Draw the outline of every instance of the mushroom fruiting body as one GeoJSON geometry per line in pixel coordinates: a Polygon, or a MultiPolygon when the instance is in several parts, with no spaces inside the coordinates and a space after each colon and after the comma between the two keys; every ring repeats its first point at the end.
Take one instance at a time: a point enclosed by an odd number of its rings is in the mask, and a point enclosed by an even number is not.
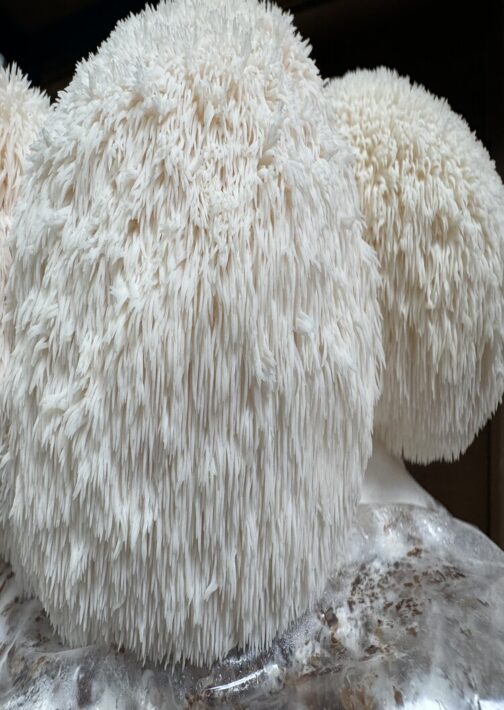
{"type": "Polygon", "coordinates": [[[336,131],[352,145],[356,153],[356,177],[367,227],[366,239],[378,254],[383,282],[381,293],[385,363],[382,395],[376,410],[375,431],[391,452],[417,462],[456,458],[466,449],[498,405],[504,390],[504,188],[486,149],[449,105],[391,70],[354,71],[327,84],[326,93],[336,131]]]}
{"type": "Polygon", "coordinates": [[[30,85],[29,81],[15,65],[4,68],[0,65],[0,379],[8,353],[8,347],[3,335],[3,315],[7,282],[11,261],[8,239],[13,211],[23,175],[23,168],[30,146],[35,139],[49,110],[49,100],[47,96],[30,85]]]}
{"type": "MultiPolygon", "coordinates": [[[[45,94],[32,87],[29,81],[15,64],[5,68],[0,65],[0,394],[3,388],[2,381],[11,346],[5,323],[6,292],[11,263],[9,240],[14,209],[23,178],[31,144],[35,141],[49,110],[49,99],[45,94]]],[[[0,476],[0,555],[7,558],[10,553],[10,539],[6,531],[6,519],[11,499],[10,490],[4,486],[4,479],[0,476]]],[[[7,455],[6,446],[6,433],[8,426],[0,395],[0,462],[7,455]]]]}
{"type": "Polygon", "coordinates": [[[211,663],[235,646],[263,647],[319,595],[359,497],[362,477],[369,455],[381,351],[377,259],[364,240],[351,154],[329,125],[320,77],[290,19],[276,7],[245,0],[175,0],[122,21],[96,54],[78,66],[74,79],[62,94],[36,153],[14,234],[13,285],[8,314],[17,339],[5,382],[11,417],[9,479],[14,495],[10,516],[17,561],[63,637],[73,643],[113,642],[149,659],[211,663]]]}

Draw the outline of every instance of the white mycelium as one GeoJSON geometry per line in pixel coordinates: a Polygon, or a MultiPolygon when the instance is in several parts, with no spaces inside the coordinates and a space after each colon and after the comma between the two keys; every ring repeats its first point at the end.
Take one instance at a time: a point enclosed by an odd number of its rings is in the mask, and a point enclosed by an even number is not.
{"type": "Polygon", "coordinates": [[[386,68],[373,71],[358,71],[331,82],[326,89],[337,130],[353,145],[357,152],[356,175],[367,226],[367,241],[377,250],[383,278],[382,294],[383,336],[386,363],[382,396],[376,412],[376,431],[392,452],[420,462],[441,458],[450,459],[464,451],[498,405],[504,390],[504,187],[487,152],[463,120],[445,102],[386,68]]]}
{"type": "MultiPolygon", "coordinates": [[[[35,140],[49,111],[49,100],[47,96],[31,86],[28,80],[15,65],[4,68],[0,57],[0,463],[6,455],[6,434],[8,425],[1,399],[4,372],[11,347],[6,331],[5,314],[6,292],[11,263],[11,255],[8,241],[11,229],[13,211],[21,186],[30,147],[35,140]]],[[[10,540],[5,528],[6,516],[8,512],[8,502],[11,498],[11,491],[4,486],[4,477],[0,474],[0,556],[9,557],[10,540]]]]}
{"type": "Polygon", "coordinates": [[[211,662],[235,646],[263,647],[320,593],[359,496],[362,475],[371,451],[371,433],[381,352],[377,260],[364,239],[350,149],[333,134],[326,112],[321,79],[290,19],[278,9],[247,0],[175,0],[122,22],[95,56],[80,65],[69,88],[62,93],[36,157],[15,230],[13,290],[9,307],[17,342],[6,379],[11,421],[9,477],[15,488],[11,517],[18,560],[62,636],[70,642],[115,642],[145,658],[211,662]]]}

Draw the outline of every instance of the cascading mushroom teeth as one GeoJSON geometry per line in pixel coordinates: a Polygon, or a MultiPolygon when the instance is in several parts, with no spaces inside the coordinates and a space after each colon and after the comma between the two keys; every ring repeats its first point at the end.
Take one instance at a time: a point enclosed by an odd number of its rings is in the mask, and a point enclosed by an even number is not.
{"type": "Polygon", "coordinates": [[[19,562],[58,630],[69,643],[112,642],[154,661],[210,663],[236,646],[260,649],[313,602],[322,589],[357,502],[369,454],[381,351],[377,260],[364,240],[351,154],[329,125],[320,77],[290,19],[277,8],[247,0],[175,0],[122,21],[96,54],[81,64],[59,101],[39,149],[15,232],[13,295],[8,308],[17,340],[7,377],[12,423],[9,444],[15,492],[11,520],[19,562]]]}
{"type": "Polygon", "coordinates": [[[382,68],[352,72],[327,84],[326,93],[335,130],[351,144],[356,154],[356,178],[367,227],[365,237],[378,254],[383,282],[381,293],[385,363],[382,395],[376,411],[375,430],[391,452],[416,462],[458,458],[498,406],[504,391],[504,186],[487,151],[462,118],[453,112],[446,101],[437,98],[395,72],[382,68]]]}

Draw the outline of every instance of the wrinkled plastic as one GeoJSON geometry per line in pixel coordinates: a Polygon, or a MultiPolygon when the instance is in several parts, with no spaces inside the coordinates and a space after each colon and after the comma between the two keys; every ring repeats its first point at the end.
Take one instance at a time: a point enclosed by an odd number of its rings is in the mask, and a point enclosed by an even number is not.
{"type": "Polygon", "coordinates": [[[20,601],[17,582],[7,564],[0,569],[0,705],[5,708],[111,708],[115,710],[139,708],[343,708],[347,710],[383,708],[504,708],[504,554],[477,530],[451,517],[443,509],[431,510],[409,505],[361,506],[346,548],[346,552],[322,599],[264,654],[232,654],[223,662],[207,670],[142,667],[124,652],[87,647],[71,650],[63,646],[53,633],[38,601],[20,601]]]}

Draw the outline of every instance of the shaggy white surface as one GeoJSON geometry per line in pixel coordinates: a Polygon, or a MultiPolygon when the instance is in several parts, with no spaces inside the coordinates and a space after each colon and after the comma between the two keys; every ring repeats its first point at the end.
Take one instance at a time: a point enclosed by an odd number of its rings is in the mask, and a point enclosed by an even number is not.
{"type": "Polygon", "coordinates": [[[383,68],[373,71],[357,71],[330,82],[325,91],[333,110],[336,129],[353,145],[357,152],[356,175],[367,226],[367,241],[377,250],[383,278],[381,298],[383,317],[383,338],[386,362],[382,396],[376,411],[376,432],[392,452],[420,462],[454,458],[464,451],[498,405],[504,389],[504,188],[487,151],[462,119],[446,103],[396,73],[383,68]]]}
{"type": "Polygon", "coordinates": [[[319,595],[360,494],[362,475],[371,451],[371,432],[381,351],[377,260],[364,239],[350,149],[335,137],[327,117],[321,79],[289,17],[276,8],[244,0],[175,1],[123,21],[95,56],[80,65],[69,88],[62,94],[37,152],[14,232],[13,289],[8,309],[17,338],[6,387],[11,419],[10,460],[3,473],[15,489],[12,522],[17,558],[59,631],[70,643],[115,642],[147,658],[211,662],[236,645],[261,648],[319,595]]]}
{"type": "Polygon", "coordinates": [[[31,87],[28,80],[15,65],[4,68],[0,61],[0,379],[1,379],[8,351],[4,336],[3,320],[4,314],[5,292],[11,261],[7,240],[10,229],[12,212],[17,196],[23,172],[23,165],[30,145],[34,140],[49,109],[49,100],[46,95],[31,87]]]}
{"type": "MultiPolygon", "coordinates": [[[[15,65],[3,67],[0,60],[0,463],[6,454],[6,437],[9,424],[1,400],[4,372],[12,344],[7,336],[5,317],[6,292],[11,263],[11,255],[8,243],[13,211],[20,188],[30,147],[35,140],[49,111],[49,98],[37,89],[31,87],[28,80],[15,65]]],[[[12,497],[12,489],[6,483],[5,477],[0,475],[0,555],[8,560],[10,553],[10,538],[5,525],[9,502],[12,497]]]]}

